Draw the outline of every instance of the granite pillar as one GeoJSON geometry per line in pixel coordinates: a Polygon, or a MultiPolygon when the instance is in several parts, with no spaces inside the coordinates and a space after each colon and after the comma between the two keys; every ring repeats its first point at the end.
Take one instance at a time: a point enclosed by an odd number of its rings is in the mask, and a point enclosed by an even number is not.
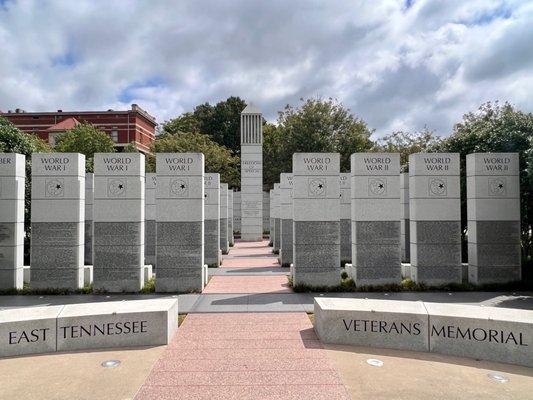
{"type": "Polygon", "coordinates": [[[418,153],[409,155],[409,197],[411,277],[415,282],[436,285],[462,282],[461,248],[460,174],[458,153],[418,153]]]}
{"type": "Polygon", "coordinates": [[[263,192],[263,202],[262,200],[263,208],[262,216],[263,218],[263,224],[262,228],[264,234],[269,231],[270,227],[270,196],[269,192],[263,192]]]}
{"type": "Polygon", "coordinates": [[[229,245],[231,248],[234,244],[234,207],[233,190],[228,190],[228,237],[229,245]]]}
{"type": "Polygon", "coordinates": [[[352,267],[349,273],[358,286],[392,284],[401,282],[400,225],[400,199],[399,180],[400,166],[398,153],[357,153],[351,155],[352,231],[352,267]]]}
{"type": "Polygon", "coordinates": [[[249,104],[241,113],[241,219],[241,239],[249,241],[262,241],[263,223],[262,213],[263,209],[262,202],[263,197],[262,190],[262,147],[263,143],[262,120],[262,115],[260,110],[253,104],[249,104]]]}
{"type": "Polygon", "coordinates": [[[339,179],[340,157],[338,153],[294,153],[293,158],[293,262],[293,284],[317,287],[337,286],[340,282],[340,186],[339,179]]]}
{"type": "Polygon", "coordinates": [[[154,266],[156,262],[156,195],[157,173],[146,173],[145,176],[145,239],[144,237],[145,245],[144,249],[145,257],[145,264],[154,266]]]}
{"type": "Polygon", "coordinates": [[[156,280],[156,292],[175,292],[184,293],[194,291],[201,292],[203,287],[204,243],[204,155],[200,153],[156,153],[157,182],[156,193],[156,263],[157,267],[156,280]]]}
{"type": "Polygon", "coordinates": [[[270,246],[274,246],[275,226],[274,219],[273,215],[274,215],[273,209],[274,203],[274,189],[269,190],[269,232],[270,246]]]}
{"type": "Polygon", "coordinates": [[[228,254],[229,249],[228,220],[229,213],[228,210],[228,183],[220,183],[220,248],[223,254],[228,254]]]}
{"type": "Polygon", "coordinates": [[[31,249],[30,263],[31,269],[31,287],[35,289],[62,288],[73,290],[83,287],[83,283],[85,215],[85,156],[77,153],[33,153],[32,158],[32,170],[31,249]]]}
{"type": "Polygon", "coordinates": [[[401,243],[401,252],[402,262],[406,263],[410,263],[410,229],[409,206],[409,173],[400,173],[400,205],[401,243]]]}
{"type": "Polygon", "coordinates": [[[279,254],[281,246],[281,235],[280,212],[280,194],[279,183],[274,183],[274,192],[273,205],[272,212],[273,210],[274,227],[274,237],[273,250],[275,254],[279,254]]]}
{"type": "Polygon", "coordinates": [[[518,153],[476,153],[467,155],[467,204],[468,226],[468,281],[475,284],[504,283],[521,280],[521,246],[519,159],[518,153]]]}
{"type": "Polygon", "coordinates": [[[204,173],[204,199],[205,197],[204,207],[204,262],[211,267],[219,267],[221,262],[219,246],[220,248],[220,175],[217,173],[204,173]]]}
{"type": "Polygon", "coordinates": [[[0,153],[0,290],[7,289],[22,289],[23,285],[24,245],[24,213],[25,183],[25,156],[20,154],[12,153],[0,153]]]}
{"type": "Polygon", "coordinates": [[[137,292],[144,286],[144,274],[145,194],[145,158],[143,154],[137,153],[96,153],[94,157],[94,245],[93,285],[96,290],[115,292],[137,292]]]}
{"type": "Polygon", "coordinates": [[[280,221],[280,263],[282,267],[290,267],[290,264],[293,263],[293,213],[292,202],[293,180],[292,174],[288,173],[280,173],[280,180],[279,188],[280,194],[280,209],[279,213],[280,221]]]}
{"type": "Polygon", "coordinates": [[[93,209],[94,187],[94,173],[86,173],[85,176],[85,235],[84,258],[84,263],[87,265],[92,265],[93,261],[93,256],[92,252],[93,248],[93,209]]]}
{"type": "Polygon", "coordinates": [[[341,173],[340,176],[340,244],[341,264],[351,263],[352,254],[351,226],[351,193],[350,184],[351,180],[350,173],[341,173]]]}
{"type": "Polygon", "coordinates": [[[235,191],[233,195],[233,225],[234,233],[238,233],[240,236],[241,228],[241,192],[239,191],[235,191]]]}

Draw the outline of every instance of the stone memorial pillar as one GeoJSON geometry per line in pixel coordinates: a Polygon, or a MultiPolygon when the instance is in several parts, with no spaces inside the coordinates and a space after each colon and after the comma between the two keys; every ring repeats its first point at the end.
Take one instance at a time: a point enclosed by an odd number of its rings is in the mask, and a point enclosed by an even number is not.
{"type": "Polygon", "coordinates": [[[25,156],[20,154],[12,153],[0,153],[0,289],[23,289],[24,246],[25,172],[25,156]]]}
{"type": "Polygon", "coordinates": [[[220,264],[220,206],[220,175],[217,173],[204,173],[204,196],[205,200],[204,207],[204,262],[211,267],[218,267],[220,264]]]}
{"type": "Polygon", "coordinates": [[[258,241],[262,240],[262,227],[263,223],[262,216],[262,200],[263,196],[262,191],[262,146],[263,142],[262,119],[261,111],[254,104],[250,104],[241,112],[241,220],[241,239],[249,241],[258,241]]]}
{"type": "Polygon", "coordinates": [[[467,204],[468,226],[468,268],[469,282],[476,284],[503,283],[521,280],[521,246],[519,160],[518,153],[476,153],[467,155],[467,204]]]}
{"type": "Polygon", "coordinates": [[[85,228],[84,218],[85,214],[85,156],[77,153],[33,153],[32,158],[32,190],[31,197],[32,201],[31,218],[31,255],[30,259],[31,287],[35,289],[56,288],[64,288],[73,290],[83,287],[84,248],[85,244],[84,236],[85,228]]]}
{"type": "Polygon", "coordinates": [[[399,176],[400,170],[399,153],[357,153],[351,155],[352,219],[352,269],[350,273],[357,286],[392,284],[401,282],[400,225],[400,193],[399,176]]]}
{"type": "Polygon", "coordinates": [[[281,248],[281,235],[280,210],[280,194],[279,183],[275,183],[274,186],[273,210],[274,222],[274,241],[273,250],[278,255],[281,248]]]}
{"type": "Polygon", "coordinates": [[[228,209],[228,183],[220,183],[220,248],[223,254],[228,254],[229,249],[228,230],[228,218],[229,214],[228,209]]]}
{"type": "Polygon", "coordinates": [[[204,241],[204,155],[200,153],[156,153],[157,182],[156,193],[156,266],[156,292],[180,292],[201,291],[203,287],[204,241]]]}
{"type": "Polygon", "coordinates": [[[270,227],[269,222],[270,224],[270,196],[269,192],[264,191],[263,194],[263,198],[262,202],[263,206],[263,210],[262,214],[263,218],[263,224],[262,228],[264,233],[268,231],[269,231],[270,227]]]}
{"type": "Polygon", "coordinates": [[[293,216],[294,220],[293,229],[294,234],[293,249],[293,285],[302,285],[318,287],[340,285],[340,185],[339,181],[340,155],[336,153],[294,153],[293,158],[293,216]]]}
{"type": "Polygon", "coordinates": [[[280,263],[282,267],[290,267],[290,264],[293,263],[293,210],[292,203],[293,181],[293,176],[289,173],[280,173],[280,180],[279,188],[280,192],[280,209],[279,213],[280,219],[280,263]]]}
{"type": "Polygon", "coordinates": [[[342,264],[350,263],[352,256],[351,223],[352,225],[351,216],[351,188],[350,182],[351,180],[350,173],[341,173],[340,176],[340,254],[342,264]]]}
{"type": "Polygon", "coordinates": [[[145,196],[145,158],[143,154],[137,153],[96,153],[94,157],[94,245],[93,285],[95,289],[113,292],[137,292],[144,286],[144,272],[145,196]]]}
{"type": "Polygon", "coordinates": [[[228,190],[228,239],[230,247],[235,245],[234,244],[234,207],[233,190],[228,190]]]}
{"type": "Polygon", "coordinates": [[[273,210],[274,202],[274,189],[269,190],[269,236],[271,245],[273,248],[274,244],[275,229],[274,222],[274,214],[273,210]]]}
{"type": "Polygon", "coordinates": [[[93,247],[93,209],[94,187],[94,173],[86,173],[85,176],[85,236],[84,257],[84,261],[86,265],[92,265],[93,261],[93,257],[92,253],[93,247]]]}
{"type": "Polygon", "coordinates": [[[156,195],[157,173],[145,173],[145,239],[144,237],[145,244],[144,250],[145,254],[145,259],[144,263],[154,266],[156,263],[156,195]]]}
{"type": "Polygon", "coordinates": [[[410,262],[410,230],[409,207],[409,173],[400,173],[400,202],[401,206],[400,210],[401,236],[401,250],[402,262],[406,263],[410,262]]]}
{"type": "Polygon", "coordinates": [[[233,220],[234,227],[233,225],[234,232],[238,232],[240,235],[241,229],[241,192],[239,191],[235,191],[233,197],[233,210],[234,218],[233,216],[234,222],[233,220]]]}
{"type": "Polygon", "coordinates": [[[461,226],[459,153],[419,153],[409,155],[409,189],[411,277],[414,281],[434,285],[450,283],[461,283],[462,279],[461,254],[461,226]]]}

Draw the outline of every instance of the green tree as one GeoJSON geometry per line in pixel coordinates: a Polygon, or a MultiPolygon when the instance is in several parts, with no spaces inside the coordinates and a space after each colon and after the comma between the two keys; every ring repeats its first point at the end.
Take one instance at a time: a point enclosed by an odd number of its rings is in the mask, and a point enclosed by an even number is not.
{"type": "Polygon", "coordinates": [[[531,232],[533,220],[532,174],[533,114],[517,110],[508,103],[501,105],[497,103],[493,104],[489,102],[482,105],[477,112],[469,112],[463,116],[463,121],[455,125],[452,134],[433,148],[438,151],[461,153],[461,178],[462,214],[463,228],[466,229],[466,155],[475,152],[519,152],[520,170],[521,211],[522,225],[522,243],[523,255],[525,259],[532,256],[532,241],[531,232]]]}
{"type": "Polygon", "coordinates": [[[195,116],[192,112],[186,112],[175,118],[164,122],[162,126],[162,135],[166,134],[189,133],[200,133],[199,124],[195,116]]]}
{"type": "Polygon", "coordinates": [[[3,152],[23,154],[30,158],[33,152],[50,152],[51,150],[48,144],[44,141],[36,136],[24,132],[19,129],[8,120],[6,118],[0,117],[0,146],[3,152]]]}
{"type": "Polygon", "coordinates": [[[88,123],[82,123],[60,135],[57,140],[55,150],[59,152],[67,152],[84,154],[86,158],[86,169],[89,173],[93,171],[94,153],[109,153],[115,151],[114,144],[109,135],[104,132],[100,131],[94,126],[88,123]]]}
{"type": "Polygon", "coordinates": [[[290,172],[292,168],[292,154],[296,152],[339,152],[341,156],[341,171],[350,171],[350,154],[357,152],[368,151],[374,146],[370,138],[372,132],[363,120],[359,119],[340,103],[333,99],[311,99],[305,100],[301,99],[302,104],[296,108],[289,105],[278,115],[277,126],[273,127],[267,124],[264,131],[264,171],[268,174],[264,182],[267,188],[271,188],[275,182],[279,181],[279,172],[290,172]]]}
{"type": "MultiPolygon", "coordinates": [[[[205,157],[205,172],[220,173],[222,182],[228,183],[230,188],[236,188],[240,187],[239,175],[240,161],[238,157],[232,155],[230,150],[213,141],[209,136],[197,133],[182,133],[178,134],[166,134],[155,140],[152,144],[151,149],[153,153],[194,152],[203,153],[205,157]]],[[[155,171],[155,158],[151,156],[148,160],[149,163],[148,170],[155,171]]]]}
{"type": "Polygon", "coordinates": [[[195,107],[194,112],[187,112],[179,116],[164,123],[162,129],[163,134],[168,133],[173,134],[180,133],[202,133],[207,135],[215,142],[231,150],[234,155],[240,155],[240,114],[246,106],[246,102],[238,97],[232,96],[225,100],[220,102],[213,106],[208,103],[201,104],[195,107]]]}
{"type": "Polygon", "coordinates": [[[0,152],[17,153],[22,154],[26,156],[25,202],[25,217],[24,221],[26,236],[25,235],[24,255],[25,263],[29,263],[30,240],[31,220],[31,155],[35,152],[51,152],[50,146],[44,141],[36,136],[24,132],[14,126],[11,122],[0,116],[0,152]]]}
{"type": "Polygon", "coordinates": [[[434,132],[426,128],[420,132],[414,133],[401,131],[397,131],[380,139],[378,139],[375,145],[375,149],[378,151],[385,152],[400,153],[400,160],[402,171],[407,172],[408,170],[408,159],[410,154],[422,152],[430,152],[434,147],[440,143],[441,139],[440,137],[436,136],[434,132]]]}

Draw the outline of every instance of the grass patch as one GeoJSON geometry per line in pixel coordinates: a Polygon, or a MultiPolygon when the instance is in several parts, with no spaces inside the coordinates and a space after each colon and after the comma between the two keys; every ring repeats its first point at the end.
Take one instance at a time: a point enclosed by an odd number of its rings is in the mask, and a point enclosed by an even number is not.
{"type": "Polygon", "coordinates": [[[97,293],[90,284],[86,285],[82,288],[73,290],[66,288],[45,288],[41,289],[31,288],[26,282],[22,289],[17,289],[13,288],[9,289],[4,289],[0,290],[0,296],[3,295],[61,295],[84,294],[92,294],[97,293]]]}
{"type": "Polygon", "coordinates": [[[314,327],[315,325],[315,314],[313,313],[307,313],[307,315],[311,322],[314,327]]]}
{"type": "Polygon", "coordinates": [[[181,326],[187,315],[188,314],[178,314],[178,327],[181,326]]]}
{"type": "Polygon", "coordinates": [[[155,278],[153,277],[146,282],[145,282],[144,286],[141,290],[140,293],[142,294],[146,294],[155,293],[155,278]]]}
{"type": "Polygon", "coordinates": [[[321,286],[293,285],[292,277],[289,277],[288,282],[293,291],[297,293],[322,292],[328,292],[332,293],[339,292],[413,292],[436,291],[456,292],[479,291],[493,292],[496,291],[528,291],[533,290],[533,282],[529,281],[518,281],[505,284],[492,284],[476,285],[468,283],[464,284],[457,284],[453,283],[434,286],[426,285],[422,283],[417,283],[409,279],[404,279],[400,284],[372,285],[356,286],[355,282],[350,278],[343,278],[338,286],[321,286]]]}

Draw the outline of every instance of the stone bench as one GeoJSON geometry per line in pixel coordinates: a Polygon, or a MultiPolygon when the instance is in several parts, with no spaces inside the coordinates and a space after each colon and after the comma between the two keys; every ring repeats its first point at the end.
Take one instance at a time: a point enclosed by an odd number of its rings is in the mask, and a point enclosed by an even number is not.
{"type": "Polygon", "coordinates": [[[434,303],[407,301],[330,298],[321,297],[314,300],[315,328],[320,339],[324,343],[432,352],[441,354],[466,357],[533,367],[533,311],[469,305],[434,303]]]}
{"type": "Polygon", "coordinates": [[[0,310],[0,357],[63,351],[125,347],[166,345],[177,330],[178,306],[177,299],[150,299],[141,300],[75,304],[60,306],[20,308],[14,309],[0,310]]]}

